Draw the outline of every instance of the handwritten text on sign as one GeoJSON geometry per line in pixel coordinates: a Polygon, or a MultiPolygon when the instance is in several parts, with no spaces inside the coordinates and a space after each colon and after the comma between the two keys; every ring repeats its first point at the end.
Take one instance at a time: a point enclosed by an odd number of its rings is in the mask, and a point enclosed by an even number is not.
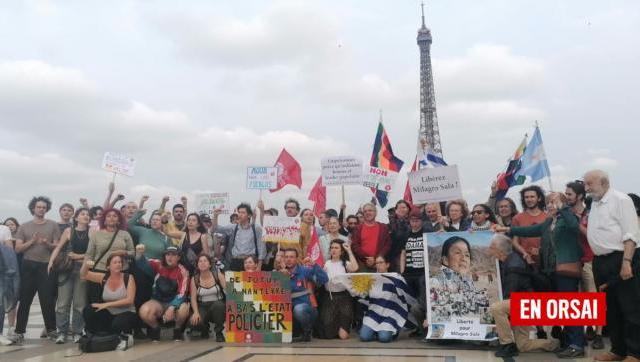
{"type": "Polygon", "coordinates": [[[119,153],[106,152],[104,156],[102,164],[102,168],[107,171],[132,177],[134,174],[136,162],[134,158],[128,155],[119,153]]]}
{"type": "Polygon", "coordinates": [[[273,216],[265,216],[263,226],[263,242],[298,244],[300,237],[300,230],[301,222],[299,217],[273,216]]]}
{"type": "Polygon", "coordinates": [[[424,168],[408,174],[408,179],[412,197],[415,204],[420,204],[447,201],[462,198],[462,188],[459,180],[459,176],[457,166],[449,166],[433,168],[424,168]]]}
{"type": "Polygon", "coordinates": [[[231,211],[229,201],[229,193],[196,193],[195,196],[195,205],[196,211],[200,214],[207,214],[213,217],[213,211],[220,208],[222,214],[230,214],[231,211]]]}
{"type": "Polygon", "coordinates": [[[226,335],[226,342],[245,343],[290,343],[292,339],[293,324],[290,285],[290,278],[282,273],[276,272],[225,272],[226,284],[226,319],[225,323],[226,335]]]}
{"type": "Polygon", "coordinates": [[[367,187],[375,188],[382,191],[390,192],[392,189],[397,177],[398,173],[396,172],[383,169],[372,166],[367,166],[367,170],[363,176],[363,180],[362,184],[367,187]]]}
{"type": "Polygon", "coordinates": [[[247,170],[247,189],[253,189],[264,190],[273,189],[277,187],[278,167],[249,167],[247,170]]]}
{"type": "Polygon", "coordinates": [[[345,156],[341,157],[337,157],[323,158],[321,162],[322,176],[322,182],[324,186],[343,185],[359,185],[362,181],[362,160],[352,157],[345,156]]]}

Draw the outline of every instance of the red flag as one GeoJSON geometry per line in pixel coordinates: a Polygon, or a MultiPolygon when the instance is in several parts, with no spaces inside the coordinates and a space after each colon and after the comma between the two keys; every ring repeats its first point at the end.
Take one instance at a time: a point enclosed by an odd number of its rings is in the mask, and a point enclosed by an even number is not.
{"type": "MultiPolygon", "coordinates": [[[[409,203],[409,204],[413,205],[412,196],[410,190],[410,188],[409,181],[407,180],[403,199],[409,203]]],[[[412,172],[417,170],[417,156],[412,166],[411,171],[412,172]]]]}
{"type": "Polygon", "coordinates": [[[276,188],[269,191],[272,193],[282,189],[285,185],[289,184],[297,186],[300,189],[302,185],[301,172],[301,168],[299,163],[283,148],[274,166],[278,168],[278,182],[276,188]]]}
{"type": "Polygon", "coordinates": [[[326,187],[322,183],[322,176],[320,176],[316,182],[310,193],[307,199],[314,202],[313,212],[317,217],[326,210],[326,187]]]}
{"type": "Polygon", "coordinates": [[[322,267],[324,267],[324,260],[322,254],[320,250],[320,244],[318,235],[315,227],[311,225],[311,238],[309,243],[307,247],[307,255],[311,260],[312,263],[317,264],[322,267]]]}

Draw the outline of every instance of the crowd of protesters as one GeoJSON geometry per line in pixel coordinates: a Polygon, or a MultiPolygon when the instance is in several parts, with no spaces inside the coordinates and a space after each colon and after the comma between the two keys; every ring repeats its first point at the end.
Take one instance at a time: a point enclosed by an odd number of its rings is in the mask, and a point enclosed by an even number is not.
{"type": "MultiPolygon", "coordinates": [[[[538,186],[527,186],[520,191],[521,212],[512,198],[495,199],[495,187],[486,203],[474,205],[471,209],[463,199],[440,204],[414,205],[401,199],[389,211],[389,223],[379,221],[375,203],[363,203],[354,214],[346,214],[346,205],[315,215],[311,209],[301,210],[298,200],[288,198],[283,207],[284,216],[300,216],[302,225],[299,245],[287,249],[263,242],[261,225],[265,215],[279,215],[276,208],[267,209],[261,200],[254,210],[249,203],[238,204],[226,225],[220,225],[218,209],[212,215],[189,213],[185,198],[165,212],[169,197],[162,198],[159,208],[150,212],[144,207],[150,197],[116,206],[126,198],[114,195],[115,187],[111,183],[103,206],[92,206],[83,198],[77,208],[67,202],[59,207],[59,222],[45,218],[53,203],[45,196],[34,197],[27,206],[33,218],[22,223],[10,216],[0,228],[0,333],[6,316],[9,327],[0,344],[23,344],[31,306],[37,292],[45,327],[40,336],[61,344],[78,341],[86,333],[113,333],[122,337],[117,349],[129,349],[136,339],[161,340],[163,327],[173,329],[173,340],[183,340],[186,334],[209,339],[212,325],[216,342],[224,342],[225,298],[225,271],[275,271],[290,275],[295,341],[310,341],[312,337],[349,339],[354,328],[362,341],[392,342],[401,331],[374,330],[361,323],[369,311],[331,278],[353,272],[398,272],[418,303],[408,306],[417,323],[410,324],[411,336],[425,336],[427,302],[425,286],[424,232],[495,231],[489,251],[499,262],[504,299],[487,307],[496,323],[499,345],[496,356],[510,358],[521,352],[540,350],[555,352],[558,358],[582,358],[589,340],[593,349],[604,349],[603,329],[593,326],[553,328],[548,336],[543,327],[512,327],[509,323],[509,293],[526,291],[605,292],[607,300],[607,333],[612,345],[610,351],[595,357],[598,361],[638,360],[640,356],[640,329],[639,233],[640,197],[611,189],[608,174],[598,170],[586,173],[584,179],[568,183],[564,192],[546,192],[538,186]],[[307,252],[313,237],[317,235],[324,266],[311,262],[307,252]],[[533,340],[530,331],[537,331],[533,340]]],[[[471,306],[471,311],[487,313],[486,305],[479,303],[482,309],[471,306]]],[[[450,299],[466,303],[463,297],[448,295],[450,299]]],[[[447,302],[438,311],[446,314],[447,302]]],[[[448,266],[444,254],[442,264],[448,266]]]]}

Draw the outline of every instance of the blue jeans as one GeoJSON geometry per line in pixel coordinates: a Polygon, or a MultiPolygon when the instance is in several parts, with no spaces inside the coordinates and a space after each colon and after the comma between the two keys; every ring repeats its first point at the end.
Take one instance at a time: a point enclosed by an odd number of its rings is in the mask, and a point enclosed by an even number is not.
{"type": "Polygon", "coordinates": [[[379,342],[383,343],[387,343],[391,342],[394,336],[394,333],[390,331],[379,331],[377,332],[365,325],[363,325],[360,330],[359,334],[361,341],[367,342],[376,340],[376,336],[379,342]]]}
{"type": "Polygon", "coordinates": [[[66,333],[69,331],[70,311],[73,304],[72,323],[71,331],[75,334],[82,334],[84,326],[84,320],[82,314],[87,301],[86,282],[80,278],[80,263],[74,262],[74,268],[71,272],[58,275],[58,284],[58,295],[56,309],[56,325],[58,333],[66,333]]]}
{"type": "Polygon", "coordinates": [[[318,315],[317,309],[306,303],[302,303],[294,306],[293,309],[293,313],[294,325],[301,329],[304,333],[310,333],[316,320],[318,315]]]}
{"type": "MultiPolygon", "coordinates": [[[[581,326],[568,326],[563,328],[567,334],[568,342],[569,346],[578,349],[583,349],[585,343],[584,328],[581,326]]],[[[555,279],[556,284],[556,288],[558,292],[578,292],[580,279],[559,275],[556,274],[555,279]]]]}

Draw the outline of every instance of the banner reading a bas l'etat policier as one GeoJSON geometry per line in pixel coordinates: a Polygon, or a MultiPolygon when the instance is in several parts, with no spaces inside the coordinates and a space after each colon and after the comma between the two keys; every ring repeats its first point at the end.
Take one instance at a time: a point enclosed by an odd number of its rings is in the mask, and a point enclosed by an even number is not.
{"type": "Polygon", "coordinates": [[[225,325],[227,342],[244,343],[290,343],[292,339],[293,324],[291,298],[290,279],[282,273],[276,272],[225,272],[226,284],[226,318],[225,325]]]}
{"type": "Polygon", "coordinates": [[[425,270],[427,293],[427,318],[429,325],[427,339],[493,340],[497,338],[494,320],[489,311],[490,304],[500,301],[502,296],[501,283],[497,260],[488,253],[494,232],[453,232],[451,233],[432,233],[424,234],[424,259],[428,261],[425,270]]]}

